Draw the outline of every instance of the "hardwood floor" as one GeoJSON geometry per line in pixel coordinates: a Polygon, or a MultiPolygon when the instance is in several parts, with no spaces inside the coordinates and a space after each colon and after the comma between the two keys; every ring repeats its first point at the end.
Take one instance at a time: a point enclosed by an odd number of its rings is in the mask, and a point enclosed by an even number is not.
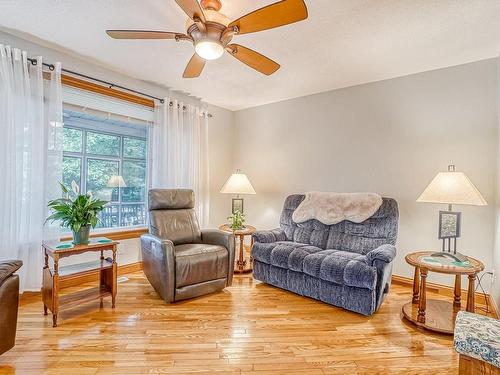
{"type": "Polygon", "coordinates": [[[198,374],[432,374],[457,374],[458,356],[452,348],[452,337],[422,331],[400,320],[400,307],[411,299],[412,288],[394,284],[391,292],[379,311],[373,317],[366,317],[340,309],[254,281],[249,275],[235,277],[233,286],[222,292],[199,298],[169,305],[160,300],[141,272],[127,275],[128,280],[118,284],[117,308],[112,312],[109,301],[105,301],[104,309],[99,310],[99,301],[60,313],[60,327],[52,328],[51,316],[43,316],[43,310],[39,295],[24,296],[20,309],[16,347],[0,357],[0,374],[141,374],[145,373],[198,374]]]}

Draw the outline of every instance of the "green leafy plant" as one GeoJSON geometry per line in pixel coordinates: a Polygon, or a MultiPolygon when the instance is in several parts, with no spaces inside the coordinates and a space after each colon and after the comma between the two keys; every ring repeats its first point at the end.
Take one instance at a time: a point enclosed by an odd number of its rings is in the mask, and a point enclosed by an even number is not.
{"type": "Polygon", "coordinates": [[[237,210],[231,215],[226,218],[230,221],[230,226],[232,230],[239,230],[243,228],[244,226],[245,218],[245,214],[237,210]]]}
{"type": "Polygon", "coordinates": [[[90,227],[94,228],[98,224],[99,220],[97,215],[102,211],[108,202],[98,199],[93,198],[92,193],[80,194],[78,185],[73,181],[71,185],[72,189],[68,189],[64,184],[60,183],[64,197],[49,201],[48,206],[52,211],[51,215],[47,217],[46,222],[60,221],[63,227],[70,228],[73,232],[77,232],[83,227],[90,227]]]}

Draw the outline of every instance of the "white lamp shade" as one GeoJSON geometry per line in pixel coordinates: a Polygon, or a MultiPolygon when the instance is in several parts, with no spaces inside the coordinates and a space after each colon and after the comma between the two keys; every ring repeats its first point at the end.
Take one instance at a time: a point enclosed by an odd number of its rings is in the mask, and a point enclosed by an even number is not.
{"type": "Polygon", "coordinates": [[[466,205],[471,205],[482,206],[487,205],[487,203],[479,191],[467,176],[461,172],[450,171],[448,172],[441,172],[436,175],[417,200],[417,202],[466,205]]]}
{"type": "Polygon", "coordinates": [[[107,187],[113,187],[113,188],[117,187],[121,188],[123,187],[127,187],[124,180],[122,176],[118,175],[114,175],[108,180],[107,187]]]}
{"type": "Polygon", "coordinates": [[[237,172],[231,175],[224,185],[220,191],[221,193],[234,194],[256,194],[256,193],[252,185],[246,175],[242,173],[237,171],[237,172]]]}

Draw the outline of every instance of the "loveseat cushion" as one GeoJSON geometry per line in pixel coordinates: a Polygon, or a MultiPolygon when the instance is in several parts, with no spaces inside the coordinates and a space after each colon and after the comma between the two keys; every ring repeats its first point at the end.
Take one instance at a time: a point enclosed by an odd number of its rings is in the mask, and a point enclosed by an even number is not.
{"type": "Polygon", "coordinates": [[[306,257],[310,255],[310,254],[314,254],[324,250],[318,247],[307,245],[295,249],[290,255],[288,259],[288,269],[298,272],[304,272],[304,265],[306,257]]]}
{"type": "Polygon", "coordinates": [[[303,272],[303,260],[307,255],[321,251],[322,249],[314,246],[287,241],[280,241],[272,243],[254,243],[252,251],[252,255],[255,260],[278,267],[286,269],[290,269],[294,271],[303,272]]]}
{"type": "Polygon", "coordinates": [[[176,270],[175,275],[177,288],[226,277],[228,273],[228,252],[226,248],[222,246],[202,244],[187,244],[174,246],[175,258],[175,266],[176,270]]]}
{"type": "Polygon", "coordinates": [[[253,259],[266,264],[270,264],[271,262],[271,254],[272,250],[279,244],[276,242],[269,243],[261,242],[255,242],[252,248],[252,255],[253,259]]]}
{"type": "Polygon", "coordinates": [[[291,249],[300,246],[306,246],[303,244],[299,244],[289,241],[276,241],[278,242],[267,243],[255,242],[252,248],[252,257],[256,260],[267,264],[271,264],[271,255],[274,249],[278,246],[285,247],[285,248],[290,247],[291,249]]]}
{"type": "Polygon", "coordinates": [[[288,269],[288,259],[293,252],[307,245],[290,242],[286,242],[284,243],[279,243],[272,249],[270,257],[270,264],[281,268],[288,269]]]}
{"type": "Polygon", "coordinates": [[[330,227],[316,220],[309,220],[303,223],[295,223],[296,227],[293,236],[293,241],[300,243],[308,244],[325,249],[330,230],[330,227]]]}
{"type": "Polygon", "coordinates": [[[314,246],[303,244],[287,243],[276,246],[271,253],[271,265],[299,272],[303,272],[303,263],[306,256],[317,252],[322,251],[322,249],[314,246]]]}
{"type": "Polygon", "coordinates": [[[366,256],[355,253],[337,250],[325,250],[306,256],[304,260],[304,273],[322,280],[328,281],[337,284],[363,288],[374,290],[376,286],[377,276],[376,268],[369,266],[366,262],[366,256]]]}

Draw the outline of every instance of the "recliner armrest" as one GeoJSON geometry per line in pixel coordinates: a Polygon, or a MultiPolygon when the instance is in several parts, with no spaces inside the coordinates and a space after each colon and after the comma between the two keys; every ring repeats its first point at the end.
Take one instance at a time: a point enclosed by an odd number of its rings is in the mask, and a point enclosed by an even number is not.
{"type": "Polygon", "coordinates": [[[19,269],[23,264],[24,263],[20,260],[8,260],[4,261],[0,261],[0,285],[9,277],[19,269]]]}
{"type": "Polygon", "coordinates": [[[384,244],[366,254],[367,263],[373,266],[376,259],[377,260],[382,261],[386,263],[392,262],[396,255],[396,246],[389,244],[384,244]]]}
{"type": "Polygon", "coordinates": [[[145,234],[141,236],[141,247],[143,266],[143,271],[153,287],[167,303],[174,301],[175,276],[174,243],[167,239],[163,239],[151,234],[145,234]]]}
{"type": "Polygon", "coordinates": [[[217,245],[225,247],[228,249],[232,248],[234,251],[234,234],[232,233],[214,229],[201,229],[201,237],[202,243],[206,244],[217,245]]]}
{"type": "Polygon", "coordinates": [[[277,228],[277,229],[257,231],[253,233],[252,237],[255,242],[266,243],[270,243],[280,241],[286,241],[286,235],[282,228],[277,228]]]}
{"type": "Polygon", "coordinates": [[[201,239],[202,243],[206,244],[222,246],[226,248],[228,252],[228,273],[226,286],[230,286],[232,283],[233,276],[234,270],[235,248],[235,237],[233,233],[223,231],[214,229],[201,229],[201,239]]]}
{"type": "Polygon", "coordinates": [[[141,236],[141,245],[153,251],[158,252],[161,248],[161,252],[167,252],[171,251],[173,254],[173,246],[174,248],[173,242],[167,239],[161,239],[161,238],[151,234],[145,234],[141,236]]]}

